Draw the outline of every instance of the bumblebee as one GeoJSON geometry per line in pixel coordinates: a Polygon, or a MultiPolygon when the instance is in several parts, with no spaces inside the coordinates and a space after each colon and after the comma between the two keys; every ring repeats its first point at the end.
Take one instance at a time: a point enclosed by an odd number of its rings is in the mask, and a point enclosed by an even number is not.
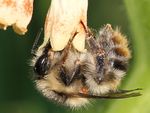
{"type": "Polygon", "coordinates": [[[74,38],[79,32],[75,32],[72,37],[69,41],[67,46],[61,51],[53,51],[50,44],[49,40],[44,47],[38,49],[33,59],[32,64],[35,75],[35,84],[38,90],[47,98],[63,105],[68,106],[71,108],[78,108],[85,105],[89,103],[91,99],[97,98],[102,99],[116,99],[140,96],[141,94],[135,90],[139,90],[140,89],[128,90],[120,90],[117,88],[121,81],[127,71],[129,59],[131,58],[131,53],[128,46],[128,42],[126,37],[122,35],[118,29],[113,30],[110,24],[108,24],[101,28],[97,36],[94,36],[90,29],[84,26],[83,22],[80,22],[84,29],[86,34],[87,34],[86,39],[86,52],[79,52],[72,46],[72,42],[74,38]]]}

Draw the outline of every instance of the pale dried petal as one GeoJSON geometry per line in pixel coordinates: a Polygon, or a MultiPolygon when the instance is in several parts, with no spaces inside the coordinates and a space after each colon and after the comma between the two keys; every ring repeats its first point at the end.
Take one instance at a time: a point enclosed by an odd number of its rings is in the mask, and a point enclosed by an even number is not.
{"type": "Polygon", "coordinates": [[[85,33],[83,29],[83,26],[80,25],[80,21],[83,21],[84,24],[87,25],[87,11],[88,1],[86,0],[52,0],[51,4],[51,8],[50,6],[46,19],[45,26],[45,36],[43,46],[46,44],[50,37],[50,40],[52,47],[54,51],[58,51],[64,49],[64,48],[67,44],[69,40],[77,30],[78,33],[73,42],[74,47],[78,50],[81,51],[85,50],[84,49],[85,41],[85,33]]]}
{"type": "Polygon", "coordinates": [[[8,25],[9,26],[11,26],[12,25],[15,31],[19,34],[23,34],[27,31],[27,27],[31,19],[33,10],[33,0],[0,0],[0,28],[6,29],[8,25]]]}

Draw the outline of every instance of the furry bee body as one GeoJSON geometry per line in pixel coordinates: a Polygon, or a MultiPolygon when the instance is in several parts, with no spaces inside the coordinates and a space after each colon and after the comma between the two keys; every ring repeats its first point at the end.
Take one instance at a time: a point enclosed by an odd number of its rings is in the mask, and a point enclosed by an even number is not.
{"type": "Polygon", "coordinates": [[[74,63],[78,60],[80,59],[81,61],[85,59],[83,58],[86,57],[86,54],[81,54],[71,51],[70,50],[67,59],[63,65],[63,67],[60,65],[55,65],[55,67],[53,67],[48,75],[44,76],[44,78],[40,80],[36,80],[36,85],[39,90],[42,91],[43,94],[50,99],[57,101],[60,103],[64,104],[71,107],[75,107],[83,105],[86,103],[88,103],[88,100],[85,98],[75,98],[67,96],[68,95],[61,94],[62,92],[68,94],[72,93],[76,93],[80,92],[82,87],[84,87],[84,83],[82,81],[82,77],[81,79],[80,75],[76,75],[76,78],[69,84],[67,84],[65,80],[69,79],[74,72],[73,70],[76,68],[74,63]],[[63,74],[67,74],[66,75],[62,75],[62,69],[63,68],[65,68],[65,72],[63,74]],[[62,79],[61,75],[62,76],[64,77],[62,79]]]}
{"type": "Polygon", "coordinates": [[[85,28],[85,32],[87,32],[86,42],[86,46],[87,52],[80,52],[74,49],[70,41],[64,50],[56,52],[52,51],[51,46],[46,46],[43,48],[38,49],[37,53],[37,57],[33,61],[33,65],[35,73],[35,83],[38,90],[45,96],[49,99],[70,107],[75,108],[83,106],[89,103],[89,98],[93,98],[95,94],[95,97],[99,96],[103,96],[108,94],[112,92],[117,92],[117,86],[119,85],[122,78],[127,71],[127,67],[128,61],[131,57],[130,52],[128,45],[127,39],[117,30],[113,30],[109,24],[100,29],[98,37],[95,38],[89,31],[87,31],[84,25],[82,26],[85,28]],[[47,64],[44,63],[48,61],[46,60],[49,59],[47,64]],[[41,71],[42,68],[45,71],[41,71]]]}

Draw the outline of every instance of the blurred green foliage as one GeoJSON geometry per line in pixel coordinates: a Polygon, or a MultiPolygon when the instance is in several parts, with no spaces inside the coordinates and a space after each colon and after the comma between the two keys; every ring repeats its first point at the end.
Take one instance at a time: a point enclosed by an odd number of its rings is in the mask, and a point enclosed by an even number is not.
{"type": "Polygon", "coordinates": [[[0,30],[0,113],[71,113],[69,112],[76,113],[150,113],[150,103],[149,99],[150,95],[149,81],[150,77],[149,78],[150,70],[149,72],[150,60],[150,52],[149,54],[150,44],[150,0],[112,0],[89,0],[88,21],[89,26],[97,30],[104,24],[109,23],[113,26],[118,26],[122,29],[120,30],[129,37],[130,45],[132,50],[133,58],[131,62],[129,73],[128,73],[123,82],[122,87],[126,89],[130,89],[139,87],[143,88],[143,95],[140,97],[130,99],[120,100],[96,100],[93,104],[88,106],[87,109],[83,109],[75,111],[72,111],[65,107],[60,106],[50,102],[45,98],[35,89],[34,84],[32,80],[32,70],[29,65],[31,57],[30,51],[36,35],[38,31],[44,24],[46,13],[49,7],[50,1],[42,0],[44,1],[35,0],[34,5],[34,13],[31,22],[29,26],[28,33],[24,36],[20,36],[14,33],[10,27],[7,31],[0,30]]]}

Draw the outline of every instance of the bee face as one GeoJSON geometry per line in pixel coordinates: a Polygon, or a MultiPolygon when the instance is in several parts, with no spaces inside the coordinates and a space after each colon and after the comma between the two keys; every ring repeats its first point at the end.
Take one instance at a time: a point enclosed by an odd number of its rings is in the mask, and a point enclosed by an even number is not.
{"type": "MultiPolygon", "coordinates": [[[[52,51],[51,47],[49,43],[44,47],[42,53],[38,58],[33,61],[33,69],[37,77],[35,81],[37,89],[45,96],[49,99],[70,107],[75,108],[83,106],[89,103],[89,99],[96,98],[125,98],[135,96],[139,96],[139,93],[128,93],[134,90],[121,91],[117,89],[118,84],[119,85],[122,78],[125,74],[127,70],[127,65],[130,58],[130,51],[128,47],[127,39],[117,30],[113,30],[109,24],[101,29],[97,38],[90,33],[90,31],[86,30],[88,35],[87,34],[86,42],[87,52],[83,53],[76,50],[71,45],[72,42],[70,41],[64,50],[57,52],[52,51]]],[[[85,28],[84,24],[82,28],[85,28]]]]}

